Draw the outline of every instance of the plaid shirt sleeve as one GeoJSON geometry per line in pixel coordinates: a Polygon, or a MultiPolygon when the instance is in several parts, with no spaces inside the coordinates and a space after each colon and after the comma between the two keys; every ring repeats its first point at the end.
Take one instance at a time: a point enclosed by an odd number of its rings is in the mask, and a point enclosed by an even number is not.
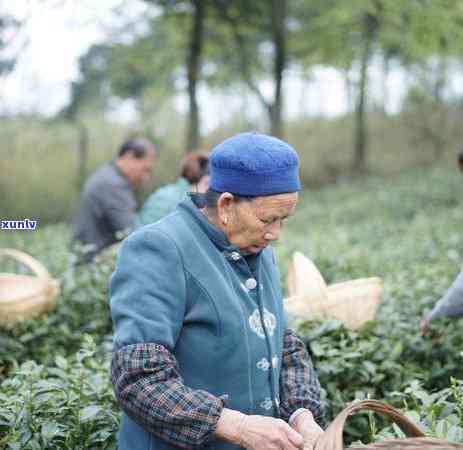
{"type": "Polygon", "coordinates": [[[282,419],[288,421],[292,413],[301,407],[311,411],[317,423],[324,428],[324,408],[320,396],[320,385],[309,354],[304,344],[294,331],[288,328],[285,333],[283,346],[282,365],[280,377],[280,415],[282,419]]]}
{"type": "Polygon", "coordinates": [[[178,369],[178,365],[173,355],[164,346],[153,343],[142,343],[125,346],[113,354],[111,373],[113,386],[116,397],[123,410],[135,421],[141,425],[148,431],[168,442],[180,448],[191,449],[199,447],[212,439],[216,426],[224,405],[224,399],[216,397],[206,391],[191,389],[184,385],[178,369]]]}

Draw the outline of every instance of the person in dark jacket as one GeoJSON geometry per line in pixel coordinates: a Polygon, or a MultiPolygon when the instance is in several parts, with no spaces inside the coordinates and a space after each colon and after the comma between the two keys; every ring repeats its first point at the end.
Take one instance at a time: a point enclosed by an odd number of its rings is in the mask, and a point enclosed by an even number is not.
{"type": "Polygon", "coordinates": [[[287,450],[310,449],[322,431],[324,409],[320,396],[320,384],[305,345],[287,323],[278,269],[271,244],[279,238],[282,226],[295,210],[300,188],[298,155],[292,147],[277,138],[255,133],[244,133],[226,140],[213,149],[209,159],[210,179],[207,194],[193,194],[166,217],[133,233],[121,244],[116,269],[111,278],[109,297],[114,330],[112,381],[116,398],[123,411],[119,440],[119,450],[172,450],[176,448],[229,450],[246,449],[287,450]]]}
{"type": "Polygon", "coordinates": [[[141,138],[129,140],[122,144],[118,152],[117,158],[105,164],[92,174],[85,184],[81,195],[80,206],[73,228],[71,248],[79,253],[78,258],[83,262],[89,262],[104,249],[122,239],[134,227],[137,205],[135,190],[144,180],[150,176],[156,162],[157,154],[155,146],[146,139],[141,138]]]}

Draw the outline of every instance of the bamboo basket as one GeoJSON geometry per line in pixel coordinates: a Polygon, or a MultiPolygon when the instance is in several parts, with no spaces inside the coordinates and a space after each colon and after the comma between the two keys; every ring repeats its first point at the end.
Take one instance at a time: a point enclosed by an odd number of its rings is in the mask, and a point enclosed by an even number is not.
{"type": "Polygon", "coordinates": [[[334,420],[323,434],[319,437],[314,446],[314,450],[344,450],[343,439],[343,432],[346,419],[358,412],[368,410],[382,414],[390,418],[405,434],[407,438],[386,440],[366,445],[347,447],[351,450],[457,450],[463,450],[463,444],[459,443],[455,443],[441,439],[425,437],[424,432],[402,413],[398,410],[381,401],[373,400],[366,400],[354,403],[346,407],[334,420]]]}
{"type": "Polygon", "coordinates": [[[295,252],[292,263],[288,269],[288,289],[290,297],[285,300],[285,308],[292,315],[303,320],[324,319],[334,319],[342,321],[347,328],[354,330],[359,328],[366,322],[374,319],[380,302],[383,285],[382,281],[379,277],[364,278],[333,284],[327,286],[315,265],[301,253],[295,252]]]}
{"type": "Polygon", "coordinates": [[[306,296],[309,298],[324,300],[327,298],[327,286],[323,277],[313,262],[300,252],[294,252],[291,263],[288,268],[288,290],[290,297],[299,297],[306,296]]]}
{"type": "Polygon", "coordinates": [[[19,321],[37,316],[44,313],[48,312],[54,308],[56,304],[56,299],[59,293],[59,285],[57,281],[52,278],[44,266],[38,261],[29,255],[20,251],[12,249],[0,249],[0,257],[10,257],[20,262],[30,268],[34,275],[25,275],[10,273],[0,273],[0,326],[10,326],[19,321]]]}

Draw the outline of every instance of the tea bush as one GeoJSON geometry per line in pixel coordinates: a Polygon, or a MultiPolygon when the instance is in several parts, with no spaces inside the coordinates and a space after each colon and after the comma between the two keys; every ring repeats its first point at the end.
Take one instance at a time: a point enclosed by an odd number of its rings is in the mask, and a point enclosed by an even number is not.
{"type": "Polygon", "coordinates": [[[70,449],[106,449],[115,448],[115,433],[118,426],[119,419],[108,378],[108,360],[97,357],[95,344],[91,338],[84,336],[83,346],[76,355],[67,359],[61,356],[56,356],[53,366],[46,367],[31,360],[23,363],[14,374],[2,383],[0,418],[0,448],[6,448],[10,450],[28,449],[32,450],[43,449],[55,450],[70,449]]]}
{"type": "MultiPolygon", "coordinates": [[[[457,442],[463,442],[463,385],[461,380],[450,378],[450,387],[431,394],[424,389],[418,380],[412,380],[403,392],[392,392],[391,395],[400,398],[403,403],[403,412],[425,432],[429,436],[457,442]]],[[[378,431],[377,420],[370,415],[369,425],[371,434],[376,440],[381,440],[387,438],[400,438],[405,436],[396,424],[387,426],[378,431]]]]}
{"type": "MultiPolygon", "coordinates": [[[[109,306],[107,300],[107,286],[109,277],[114,267],[113,261],[96,265],[90,269],[83,267],[73,270],[69,266],[67,254],[60,258],[60,254],[56,251],[56,257],[63,268],[62,275],[58,276],[59,270],[52,248],[49,252],[45,248],[42,254],[36,256],[49,267],[60,283],[61,293],[58,300],[56,309],[51,314],[36,319],[23,321],[10,329],[0,332],[0,377],[2,371],[6,371],[29,359],[33,359],[45,365],[55,360],[56,355],[66,357],[78,351],[85,335],[92,335],[98,345],[98,349],[102,351],[104,343],[111,339],[111,324],[109,316],[109,306]]],[[[28,251],[20,246],[15,247],[28,251]]]]}
{"type": "MultiPolygon", "coordinates": [[[[458,321],[441,320],[433,326],[429,338],[420,335],[419,322],[425,310],[431,308],[452,282],[460,268],[463,239],[460,228],[463,218],[463,209],[459,204],[459,193],[463,179],[454,167],[443,166],[410,170],[393,178],[370,177],[350,183],[342,183],[316,191],[303,191],[296,215],[289,221],[276,248],[284,287],[288,265],[295,250],[302,251],[314,261],[328,283],[363,277],[380,276],[385,281],[382,302],[376,320],[357,331],[349,331],[336,321],[298,323],[292,319],[311,352],[323,387],[330,419],[348,402],[368,397],[382,399],[409,412],[431,434],[462,440],[462,355],[462,338],[458,321]]],[[[112,448],[119,415],[111,393],[108,370],[111,342],[111,325],[107,300],[107,283],[115,262],[110,259],[93,266],[70,270],[66,247],[69,236],[68,225],[61,224],[42,227],[34,233],[3,233],[1,245],[22,249],[41,260],[61,283],[61,293],[56,310],[45,317],[26,321],[0,333],[0,447],[42,449],[67,448],[112,448]]],[[[381,419],[373,419],[368,415],[353,418],[348,425],[346,437],[349,441],[376,439],[398,432],[381,419]]],[[[14,264],[0,261],[0,270],[23,270],[14,264]]]]}

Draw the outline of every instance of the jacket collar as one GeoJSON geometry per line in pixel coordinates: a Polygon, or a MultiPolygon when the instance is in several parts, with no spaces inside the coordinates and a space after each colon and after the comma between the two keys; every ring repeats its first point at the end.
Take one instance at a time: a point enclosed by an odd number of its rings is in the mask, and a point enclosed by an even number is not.
{"type": "Polygon", "coordinates": [[[234,252],[240,252],[239,247],[230,243],[224,232],[211,223],[202,211],[195,204],[190,198],[188,198],[179,204],[179,208],[195,220],[195,221],[216,246],[218,249],[226,254],[230,254],[234,252]]]}
{"type": "Polygon", "coordinates": [[[117,161],[113,159],[108,162],[108,164],[117,175],[133,189],[133,186],[131,182],[127,176],[123,173],[117,164],[117,161]]]}
{"type": "Polygon", "coordinates": [[[183,177],[179,177],[177,181],[175,183],[179,188],[183,190],[188,191],[190,190],[191,186],[187,179],[183,177]]]}

